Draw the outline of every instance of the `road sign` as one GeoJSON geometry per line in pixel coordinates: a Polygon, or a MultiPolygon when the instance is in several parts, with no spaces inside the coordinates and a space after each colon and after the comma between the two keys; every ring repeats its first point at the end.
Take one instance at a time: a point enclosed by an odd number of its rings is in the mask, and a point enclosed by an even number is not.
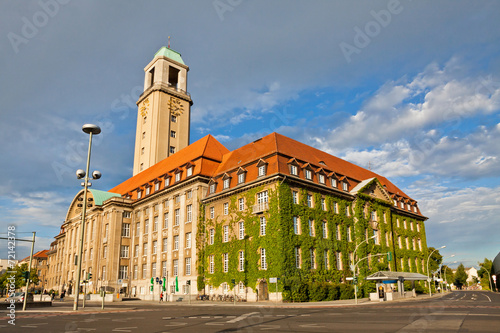
{"type": "Polygon", "coordinates": [[[270,277],[272,278],[269,278],[269,282],[272,283],[277,283],[278,279],[279,278],[274,277],[270,277]]]}
{"type": "Polygon", "coordinates": [[[428,278],[427,281],[428,282],[430,283],[432,280],[431,278],[428,278]]]}

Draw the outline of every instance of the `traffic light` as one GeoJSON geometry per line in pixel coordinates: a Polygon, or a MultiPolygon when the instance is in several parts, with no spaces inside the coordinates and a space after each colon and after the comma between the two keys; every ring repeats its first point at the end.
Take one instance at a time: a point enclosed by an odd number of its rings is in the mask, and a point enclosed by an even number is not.
{"type": "Polygon", "coordinates": [[[187,280],[187,285],[191,285],[191,280],[187,280]]]}
{"type": "Polygon", "coordinates": [[[387,255],[387,259],[389,262],[392,261],[392,252],[388,252],[387,255]]]}
{"type": "Polygon", "coordinates": [[[353,283],[356,284],[358,283],[358,279],[356,275],[354,278],[353,276],[353,283]]]}
{"type": "Polygon", "coordinates": [[[24,279],[29,279],[29,274],[30,276],[29,271],[23,271],[22,275],[24,279]]]}
{"type": "Polygon", "coordinates": [[[87,280],[93,279],[92,278],[92,273],[87,273],[87,280]]]}
{"type": "Polygon", "coordinates": [[[152,276],[151,281],[152,286],[154,283],[154,278],[152,276]]]}

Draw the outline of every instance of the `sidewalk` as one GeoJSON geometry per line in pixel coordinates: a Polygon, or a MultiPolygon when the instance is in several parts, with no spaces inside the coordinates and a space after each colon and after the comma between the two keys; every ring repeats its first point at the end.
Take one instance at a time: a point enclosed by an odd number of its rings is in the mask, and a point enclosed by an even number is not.
{"type": "MultiPolygon", "coordinates": [[[[105,303],[104,309],[101,309],[101,303],[94,301],[86,301],[86,307],[84,308],[81,300],[79,304],[78,312],[73,310],[73,297],[66,297],[63,303],[55,299],[52,307],[44,308],[28,308],[24,313],[64,313],[97,312],[133,310],[143,310],[151,308],[163,307],[178,306],[213,307],[247,307],[298,308],[328,308],[346,306],[360,306],[406,302],[410,302],[416,300],[421,300],[430,299],[429,295],[425,294],[423,295],[418,295],[414,298],[410,297],[387,302],[375,302],[371,301],[367,298],[358,299],[358,304],[356,305],[354,299],[330,301],[316,302],[288,303],[276,303],[272,301],[246,302],[239,302],[235,303],[231,302],[209,301],[192,301],[190,305],[188,301],[176,302],[165,302],[137,300],[129,301],[124,301],[117,303],[105,303]]],[[[441,297],[447,294],[437,294],[432,296],[433,299],[441,297]]]]}

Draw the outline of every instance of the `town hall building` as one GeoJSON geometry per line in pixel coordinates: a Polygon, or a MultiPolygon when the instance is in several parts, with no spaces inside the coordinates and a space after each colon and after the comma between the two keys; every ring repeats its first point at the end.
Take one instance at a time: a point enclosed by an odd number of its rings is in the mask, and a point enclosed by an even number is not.
{"type": "Polygon", "coordinates": [[[292,277],[343,283],[352,275],[352,265],[359,261],[356,273],[364,276],[382,270],[426,273],[425,260],[427,253],[424,218],[416,202],[385,177],[280,134],[273,133],[232,151],[226,148],[210,134],[189,145],[191,96],[187,91],[187,75],[189,67],[185,65],[179,53],[163,46],[145,68],[144,91],[137,102],[138,107],[133,176],[108,191],[88,189],[87,202],[83,202],[83,189],[74,197],[59,232],[48,252],[47,289],[75,291],[76,263],[83,205],[87,205],[85,233],[82,262],[82,275],[93,274],[86,289],[93,293],[103,289],[119,295],[144,299],[156,299],[166,284],[165,294],[187,297],[200,294],[217,295],[232,294],[249,301],[260,299],[280,299],[292,277]],[[269,286],[271,278],[279,278],[278,292],[269,286]],[[385,256],[390,251],[392,260],[385,256]]]}

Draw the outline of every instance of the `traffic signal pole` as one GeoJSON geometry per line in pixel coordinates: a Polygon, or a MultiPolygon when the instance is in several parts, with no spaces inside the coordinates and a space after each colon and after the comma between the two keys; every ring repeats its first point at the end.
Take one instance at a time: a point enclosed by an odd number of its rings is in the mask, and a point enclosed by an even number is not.
{"type": "Polygon", "coordinates": [[[33,258],[34,246],[35,242],[35,238],[36,232],[33,232],[33,237],[32,241],[30,258],[28,272],[26,282],[26,290],[24,299],[23,304],[23,311],[25,311],[26,307],[27,300],[28,296],[28,291],[30,279],[32,262],[33,258]]]}

